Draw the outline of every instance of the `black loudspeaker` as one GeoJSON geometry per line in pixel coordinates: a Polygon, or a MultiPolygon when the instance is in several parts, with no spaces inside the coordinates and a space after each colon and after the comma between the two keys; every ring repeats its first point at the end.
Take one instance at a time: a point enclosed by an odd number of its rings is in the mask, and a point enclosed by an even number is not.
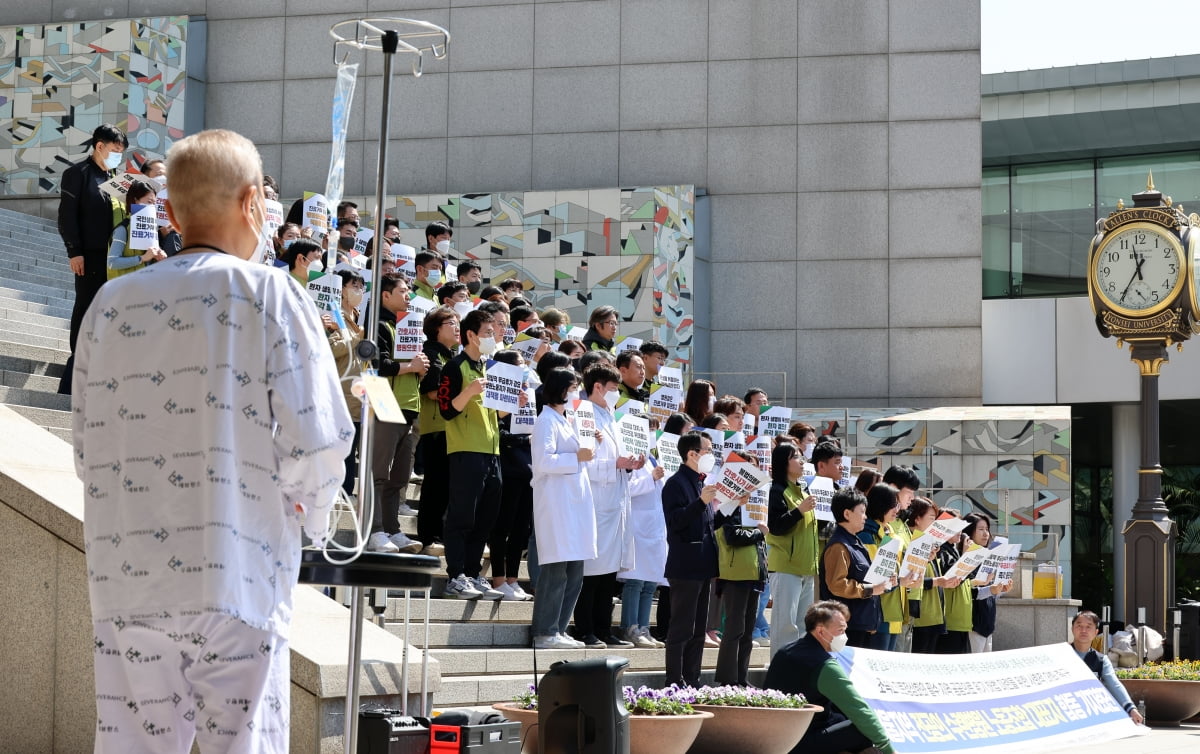
{"type": "Polygon", "coordinates": [[[629,662],[623,658],[607,658],[555,663],[543,677],[538,687],[538,732],[539,754],[629,754],[629,714],[625,707],[622,688],[622,676],[629,662]]]}
{"type": "MultiPolygon", "coordinates": [[[[1168,617],[1173,619],[1173,610],[1181,611],[1180,645],[1175,652],[1175,659],[1195,660],[1200,659],[1200,603],[1177,605],[1168,610],[1168,617]]],[[[1172,621],[1167,629],[1169,634],[1165,639],[1170,640],[1173,635],[1174,626],[1172,621]]]]}

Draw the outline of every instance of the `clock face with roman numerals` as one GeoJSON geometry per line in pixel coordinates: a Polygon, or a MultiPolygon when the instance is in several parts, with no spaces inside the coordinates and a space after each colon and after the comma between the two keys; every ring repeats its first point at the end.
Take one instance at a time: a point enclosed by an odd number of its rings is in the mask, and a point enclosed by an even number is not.
{"type": "Polygon", "coordinates": [[[1122,226],[1102,241],[1093,261],[1091,273],[1094,287],[1115,311],[1133,315],[1144,314],[1164,306],[1175,298],[1185,281],[1183,277],[1184,262],[1182,245],[1172,232],[1156,224],[1140,222],[1122,226]]]}

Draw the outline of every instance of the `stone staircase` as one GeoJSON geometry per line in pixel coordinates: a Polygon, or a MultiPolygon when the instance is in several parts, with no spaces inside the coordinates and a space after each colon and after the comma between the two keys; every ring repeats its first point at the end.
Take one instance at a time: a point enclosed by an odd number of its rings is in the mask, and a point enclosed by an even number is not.
{"type": "Polygon", "coordinates": [[[66,441],[71,441],[70,396],[57,395],[57,387],[69,354],[69,320],[74,298],[74,286],[65,251],[53,221],[0,208],[0,402],[66,441]]]}

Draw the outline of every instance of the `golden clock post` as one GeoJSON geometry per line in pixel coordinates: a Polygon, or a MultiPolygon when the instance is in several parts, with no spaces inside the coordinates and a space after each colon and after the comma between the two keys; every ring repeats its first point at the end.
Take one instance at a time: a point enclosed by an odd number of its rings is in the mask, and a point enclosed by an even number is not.
{"type": "Polygon", "coordinates": [[[1175,550],[1177,530],[1161,497],[1159,374],[1173,344],[1181,351],[1184,343],[1198,327],[1194,254],[1200,235],[1200,216],[1189,215],[1154,188],[1152,176],[1148,177],[1146,190],[1133,195],[1133,206],[1128,208],[1120,201],[1115,212],[1097,222],[1097,233],[1090,246],[1089,296],[1101,335],[1117,338],[1118,348],[1127,343],[1140,373],[1141,445],[1138,498],[1123,528],[1126,570],[1114,578],[1124,579],[1126,599],[1126,622],[1136,622],[1139,608],[1146,608],[1146,624],[1166,635],[1168,606],[1175,601],[1175,550]]]}

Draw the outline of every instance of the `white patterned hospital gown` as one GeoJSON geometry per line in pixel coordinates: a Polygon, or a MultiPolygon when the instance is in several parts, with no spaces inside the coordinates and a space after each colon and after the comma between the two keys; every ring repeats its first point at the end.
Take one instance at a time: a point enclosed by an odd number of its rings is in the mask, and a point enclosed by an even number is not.
{"type": "Polygon", "coordinates": [[[94,621],[222,613],[286,638],[291,615],[291,592],[297,578],[302,523],[311,537],[321,538],[340,484],[353,430],[315,305],[286,272],[219,253],[183,254],[105,284],[84,318],[76,353],[73,406],[77,474],[84,483],[86,560],[94,621]]]}

